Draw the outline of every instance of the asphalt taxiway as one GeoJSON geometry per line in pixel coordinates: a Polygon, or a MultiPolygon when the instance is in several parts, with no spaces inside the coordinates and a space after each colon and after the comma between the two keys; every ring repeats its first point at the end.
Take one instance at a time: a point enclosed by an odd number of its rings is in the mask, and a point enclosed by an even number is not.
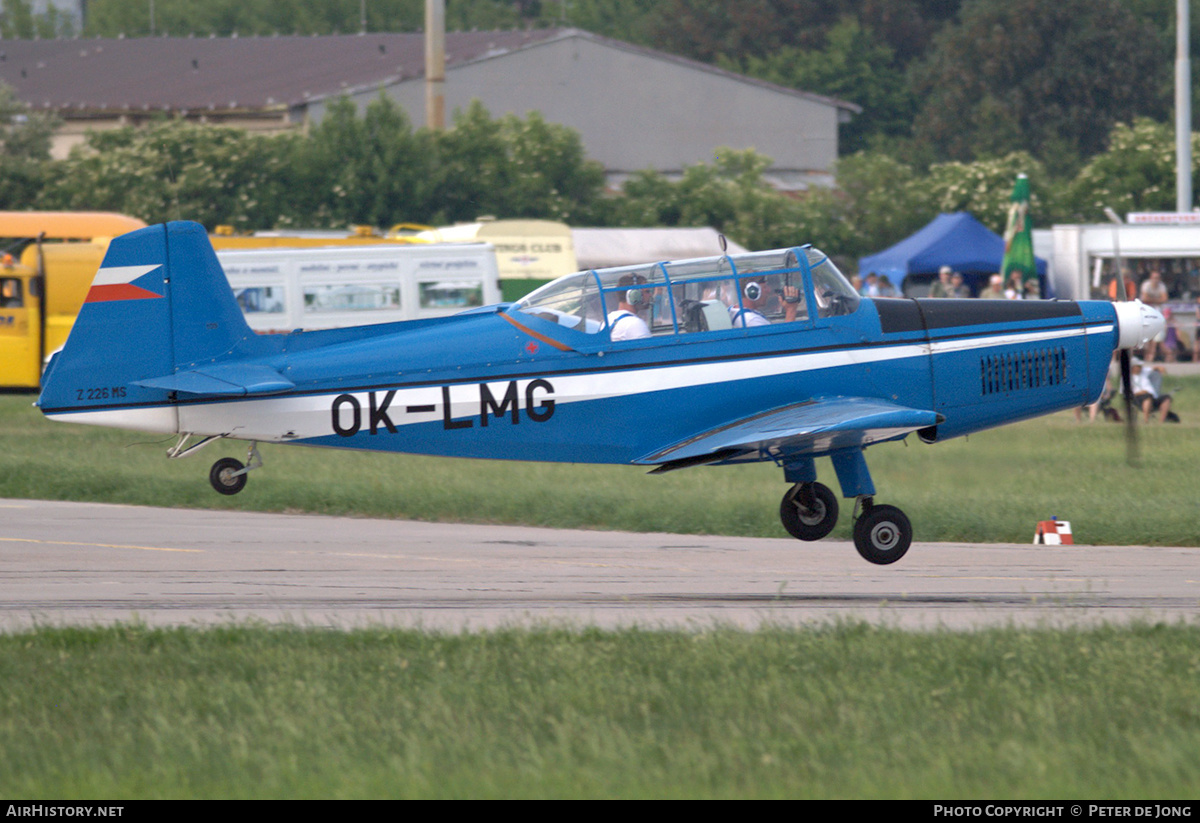
{"type": "Polygon", "coordinates": [[[892,566],[873,566],[860,558],[850,543],[573,530],[141,507],[67,502],[0,499],[0,632],[40,625],[92,625],[122,622],[205,626],[249,621],[349,628],[380,625],[453,631],[541,625],[666,628],[816,624],[843,619],[916,629],[1027,625],[1075,626],[1109,622],[1190,622],[1200,619],[1200,548],[1009,544],[914,543],[907,556],[892,566]]]}

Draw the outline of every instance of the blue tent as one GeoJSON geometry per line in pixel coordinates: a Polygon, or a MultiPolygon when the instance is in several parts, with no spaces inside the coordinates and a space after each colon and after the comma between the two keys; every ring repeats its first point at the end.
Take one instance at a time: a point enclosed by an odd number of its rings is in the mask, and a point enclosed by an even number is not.
{"type": "MultiPolygon", "coordinates": [[[[961,273],[977,294],[990,275],[1000,270],[1004,253],[1004,240],[967,212],[940,215],[916,233],[885,250],[859,260],[859,274],[864,277],[871,272],[887,276],[899,290],[908,275],[936,275],[941,266],[946,265],[961,273]]],[[[1037,270],[1044,289],[1046,262],[1036,257],[1037,270]]]]}

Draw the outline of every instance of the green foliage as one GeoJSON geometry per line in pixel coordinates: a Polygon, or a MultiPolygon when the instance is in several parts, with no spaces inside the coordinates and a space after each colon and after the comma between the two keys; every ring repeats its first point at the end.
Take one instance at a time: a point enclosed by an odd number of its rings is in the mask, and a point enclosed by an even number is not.
{"type": "Polygon", "coordinates": [[[945,163],[932,166],[925,182],[929,189],[935,212],[944,213],[967,211],[1000,235],[1005,229],[1010,198],[1017,174],[1024,173],[1037,183],[1031,189],[1031,213],[1035,220],[1044,199],[1046,176],[1043,166],[1026,152],[1016,152],[1000,158],[969,163],[945,163]]]}
{"type": "Polygon", "coordinates": [[[454,127],[437,135],[434,180],[439,199],[428,208],[430,222],[470,221],[483,214],[513,218],[538,218],[571,221],[586,215],[600,197],[604,182],[603,166],[586,158],[577,133],[563,126],[547,122],[540,114],[531,111],[525,119],[509,114],[495,121],[477,100],[455,118],[454,127]]]}
{"type": "Polygon", "coordinates": [[[806,209],[802,202],[775,191],[762,177],[771,160],[751,150],[740,151],[724,148],[718,150],[713,164],[695,164],[685,168],[679,181],[670,181],[658,172],[642,171],[624,184],[622,196],[614,202],[611,220],[615,225],[636,226],[712,226],[751,248],[777,247],[801,242],[798,238],[812,238],[814,226],[805,224],[822,216],[819,209],[806,209]]]}
{"type": "Polygon", "coordinates": [[[729,69],[794,89],[819,93],[857,104],[863,110],[839,131],[839,148],[844,153],[852,153],[865,147],[873,136],[891,136],[907,134],[915,112],[915,104],[891,47],[877,39],[871,31],[852,18],[847,17],[828,30],[824,47],[816,49],[788,45],[764,54],[751,53],[740,61],[725,57],[719,61],[729,69]]]}
{"type": "MultiPolygon", "coordinates": [[[[1064,191],[1061,216],[1064,220],[1093,221],[1103,220],[1103,207],[1110,206],[1119,212],[1138,211],[1173,211],[1175,207],[1176,164],[1174,127],[1140,117],[1131,124],[1120,123],[1112,130],[1108,151],[1093,157],[1064,191]]],[[[1200,175],[1200,135],[1192,134],[1192,176],[1200,175]]]]}
{"type": "Polygon", "coordinates": [[[1162,92],[1172,63],[1163,57],[1168,48],[1151,25],[1138,19],[1118,0],[1061,0],[1052,4],[1036,0],[976,0],[963,5],[960,22],[945,27],[935,38],[933,49],[914,71],[913,90],[923,102],[913,128],[915,138],[932,146],[941,157],[958,160],[1001,155],[1022,147],[1047,162],[1070,163],[1103,149],[1104,137],[1115,123],[1139,114],[1163,117],[1168,103],[1162,92]]]}
{"type": "MultiPolygon", "coordinates": [[[[203,4],[190,0],[155,0],[153,19],[146,3],[141,0],[90,0],[84,35],[103,37],[161,35],[186,36],[190,34],[223,36],[240,35],[297,35],[352,33],[361,30],[361,14],[365,7],[368,31],[416,31],[423,23],[423,4],[418,0],[371,0],[364,5],[356,0],[207,0],[203,4]]],[[[447,13],[448,25],[455,19],[447,13]]]]}
{"type": "Polygon", "coordinates": [[[367,106],[361,119],[349,97],[334,100],[307,140],[299,140],[292,170],[299,184],[293,191],[283,223],[302,226],[389,225],[423,217],[432,193],[433,137],[426,132],[414,133],[406,113],[389,98],[381,94],[367,106]]]}
{"type": "Polygon", "coordinates": [[[139,129],[128,127],[107,132],[91,132],[84,147],[74,150],[69,160],[53,165],[38,204],[43,208],[77,210],[99,209],[123,212],[151,222],[190,218],[211,227],[223,222],[247,229],[275,225],[282,211],[290,162],[287,154],[298,138],[253,136],[237,129],[170,120],[139,129]]]}
{"type": "Polygon", "coordinates": [[[25,209],[33,202],[43,184],[50,155],[50,138],[58,122],[54,116],[41,113],[34,113],[17,99],[11,87],[0,82],[0,209],[25,209]]]}
{"type": "Polygon", "coordinates": [[[568,220],[590,213],[599,201],[604,181],[603,168],[585,157],[577,134],[534,113],[523,119],[510,114],[494,121],[478,103],[457,118],[454,128],[443,131],[413,130],[403,110],[383,95],[371,102],[360,118],[349,98],[338,99],[310,135],[259,136],[237,129],[167,119],[142,129],[126,128],[94,133],[64,161],[51,164],[37,202],[41,208],[114,210],[154,222],[171,219],[193,219],[211,228],[222,223],[248,229],[300,226],[392,225],[399,222],[439,223],[473,219],[481,214],[568,220]]]}
{"type": "Polygon", "coordinates": [[[843,234],[842,245],[823,247],[853,257],[859,257],[887,247],[909,235],[935,216],[929,189],[913,168],[885,154],[877,152],[861,152],[839,160],[837,168],[837,190],[828,197],[821,192],[812,193],[809,198],[827,201],[843,234]]]}
{"type": "Polygon", "coordinates": [[[45,10],[38,14],[34,14],[33,3],[28,0],[1,0],[0,5],[0,38],[15,39],[52,38],[58,36],[70,36],[76,34],[72,22],[54,5],[46,4],[45,10]]]}

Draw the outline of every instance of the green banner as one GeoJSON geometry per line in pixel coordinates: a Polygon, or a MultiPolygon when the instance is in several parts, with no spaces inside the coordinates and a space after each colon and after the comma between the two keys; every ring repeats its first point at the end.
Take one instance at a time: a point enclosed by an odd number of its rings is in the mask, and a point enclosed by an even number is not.
{"type": "Polygon", "coordinates": [[[1028,178],[1025,174],[1019,174],[1016,180],[1011,197],[1006,230],[1004,234],[1005,248],[1001,271],[1006,286],[1012,285],[1012,272],[1020,272],[1023,292],[1030,281],[1037,282],[1037,272],[1032,242],[1032,222],[1030,214],[1030,190],[1028,178]]]}

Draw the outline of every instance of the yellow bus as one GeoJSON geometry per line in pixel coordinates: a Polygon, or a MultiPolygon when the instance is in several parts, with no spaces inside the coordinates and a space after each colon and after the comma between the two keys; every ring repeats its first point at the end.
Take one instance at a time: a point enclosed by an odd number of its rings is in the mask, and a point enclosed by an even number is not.
{"type": "Polygon", "coordinates": [[[46,356],[63,345],[112,237],[146,226],[143,221],[125,215],[103,212],[24,212],[0,211],[0,322],[0,388],[38,388],[46,356]]]}

